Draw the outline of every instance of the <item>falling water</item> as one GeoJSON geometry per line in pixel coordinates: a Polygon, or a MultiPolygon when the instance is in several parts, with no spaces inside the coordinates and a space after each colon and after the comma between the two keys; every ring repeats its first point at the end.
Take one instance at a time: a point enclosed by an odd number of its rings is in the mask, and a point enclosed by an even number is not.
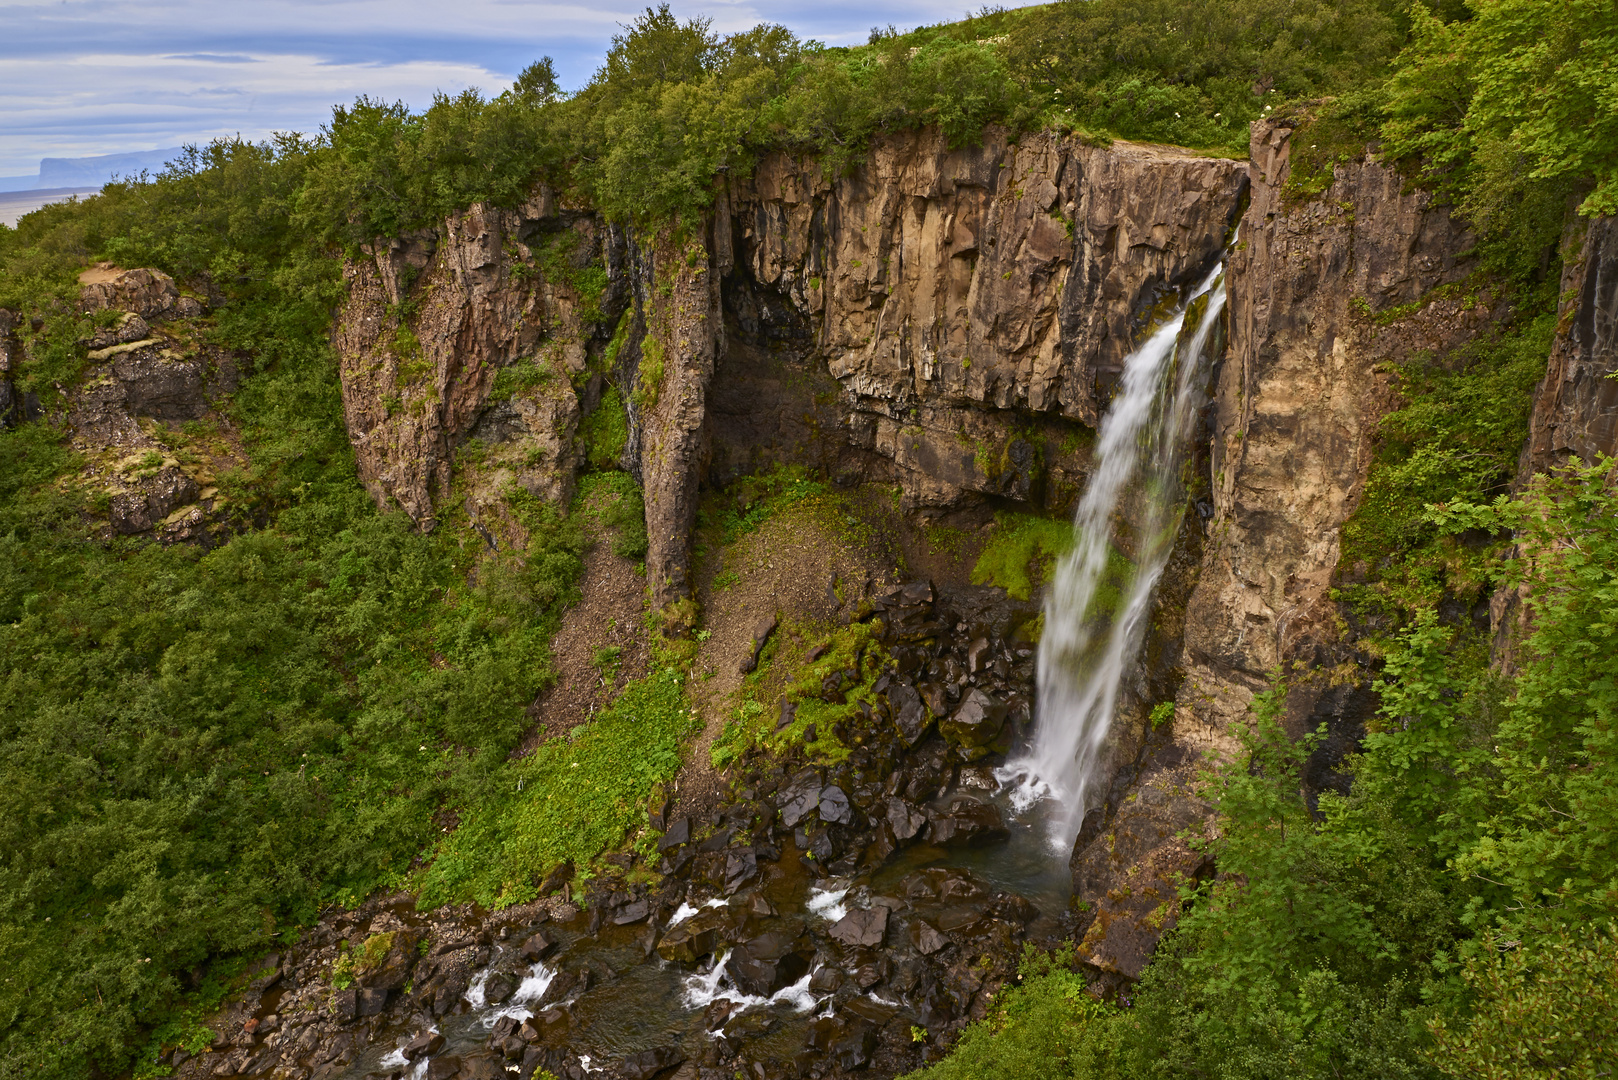
{"type": "Polygon", "coordinates": [[[1045,623],[1039,652],[1036,740],[1027,755],[1008,764],[1001,776],[1017,782],[1016,800],[1023,807],[1048,799],[1056,805],[1049,821],[1051,846],[1064,854],[1070,849],[1090,802],[1093,774],[1113,717],[1120,685],[1141,644],[1152,593],[1171,551],[1185,502],[1179,474],[1196,414],[1202,403],[1202,353],[1225,305],[1222,269],[1217,267],[1182,306],[1125,360],[1121,386],[1100,426],[1094,472],[1075,515],[1076,547],[1060,560],[1044,606],[1045,623]],[[1201,310],[1190,340],[1181,341],[1187,315],[1201,310]]]}

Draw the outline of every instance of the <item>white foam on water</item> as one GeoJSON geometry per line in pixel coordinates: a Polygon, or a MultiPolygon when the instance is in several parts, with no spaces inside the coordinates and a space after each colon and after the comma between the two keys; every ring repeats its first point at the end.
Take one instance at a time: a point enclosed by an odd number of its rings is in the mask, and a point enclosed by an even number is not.
{"type": "Polygon", "coordinates": [[[729,905],[729,899],[722,897],[714,897],[705,902],[702,906],[710,909],[729,905]]]}
{"type": "Polygon", "coordinates": [[[698,913],[699,909],[692,906],[687,902],[682,902],[670,918],[668,925],[670,927],[675,926],[698,913]]]}
{"type": "Polygon", "coordinates": [[[430,1063],[430,1059],[426,1057],[417,1062],[408,1074],[407,1080],[425,1080],[430,1063]]]}
{"type": "MultiPolygon", "coordinates": [[[[685,979],[682,994],[683,1000],[687,1007],[694,1010],[705,1009],[715,1001],[727,1001],[731,1003],[731,1015],[735,1016],[749,1009],[764,1006],[787,1006],[800,1014],[810,1012],[830,998],[817,998],[809,988],[813,973],[807,973],[796,982],[775,992],[768,997],[744,993],[737,988],[725,970],[731,952],[727,949],[708,972],[693,974],[685,979]]],[[[724,1033],[722,1029],[714,1033],[715,1038],[724,1033]]]]}
{"type": "Polygon", "coordinates": [[[781,1004],[790,1005],[797,1013],[805,1013],[811,1011],[819,1004],[819,1000],[809,989],[812,973],[807,973],[795,983],[778,991],[768,999],[768,1004],[781,1004]]]}
{"type": "Polygon", "coordinates": [[[865,994],[869,999],[878,1004],[888,1007],[899,1009],[903,1007],[901,1002],[887,999],[879,996],[876,992],[872,991],[865,994]]]}
{"type": "Polygon", "coordinates": [[[377,1061],[378,1067],[387,1068],[402,1067],[410,1064],[409,1060],[404,1056],[402,1047],[398,1047],[377,1061]]]}
{"type": "Polygon", "coordinates": [[[1039,649],[1036,735],[1027,753],[996,772],[1018,813],[1047,800],[1058,804],[1049,819],[1051,848],[1067,856],[1093,798],[1092,784],[1115,712],[1119,691],[1143,641],[1154,588],[1169,557],[1187,500],[1180,481],[1181,466],[1203,398],[1203,352],[1225,306],[1222,267],[1216,267],[1177,311],[1125,360],[1121,385],[1100,425],[1093,473],[1075,514],[1075,548],[1060,560],[1044,604],[1045,623],[1039,649]],[[1201,298],[1207,297],[1190,340],[1181,341],[1187,315],[1201,298]]]}
{"type": "Polygon", "coordinates": [[[716,1000],[726,1000],[732,1002],[735,1011],[766,1003],[768,999],[761,996],[746,994],[737,989],[724,968],[732,951],[728,950],[721,954],[708,972],[694,974],[685,978],[682,993],[682,998],[687,1007],[693,1009],[705,1009],[716,1000]]]}
{"type": "MultiPolygon", "coordinates": [[[[491,1029],[501,1017],[510,1017],[519,1020],[526,1020],[534,1015],[532,1005],[541,999],[558,972],[542,963],[535,963],[511,997],[501,1006],[491,1009],[479,1016],[478,1023],[485,1029],[491,1029]]],[[[479,995],[483,995],[483,988],[479,985],[479,995]]]]}
{"type": "Polygon", "coordinates": [[[846,884],[834,888],[819,884],[812,886],[805,908],[809,913],[833,923],[839,921],[848,914],[849,909],[843,902],[850,890],[850,886],[846,884]]]}
{"type": "Polygon", "coordinates": [[[481,1010],[487,1006],[485,991],[485,984],[492,973],[491,969],[486,968],[474,977],[463,996],[475,1012],[481,1010]]]}

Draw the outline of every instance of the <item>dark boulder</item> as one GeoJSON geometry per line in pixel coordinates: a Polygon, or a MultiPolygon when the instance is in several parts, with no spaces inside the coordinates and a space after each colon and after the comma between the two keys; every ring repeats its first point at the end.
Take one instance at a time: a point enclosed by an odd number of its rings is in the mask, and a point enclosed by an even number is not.
{"type": "Polygon", "coordinates": [[[682,1064],[686,1059],[684,1053],[675,1046],[662,1046],[627,1056],[620,1064],[619,1069],[625,1080],[649,1080],[661,1073],[682,1064]]]}
{"type": "Polygon", "coordinates": [[[671,823],[658,842],[659,851],[665,851],[682,844],[688,843],[691,837],[691,825],[689,817],[682,816],[671,823]]]}
{"type": "Polygon", "coordinates": [[[417,1035],[405,1044],[401,1049],[401,1053],[407,1060],[412,1061],[437,1053],[445,1044],[445,1037],[437,1032],[429,1031],[417,1035]]]}
{"type": "Polygon", "coordinates": [[[926,815],[917,807],[900,798],[890,797],[885,802],[885,819],[897,841],[904,842],[914,839],[927,824],[926,815]]]}
{"type": "Polygon", "coordinates": [[[961,704],[949,718],[940,723],[940,731],[946,740],[964,747],[977,748],[989,746],[1001,732],[1006,714],[1005,707],[981,690],[973,689],[966,695],[961,704]]]}
{"type": "Polygon", "coordinates": [[[617,908],[612,917],[613,924],[618,926],[629,925],[644,921],[650,913],[651,909],[650,902],[643,898],[630,901],[617,908]]]}
{"type": "Polygon", "coordinates": [[[788,828],[794,828],[818,810],[821,797],[822,777],[817,770],[804,770],[795,776],[777,796],[776,803],[781,812],[781,823],[788,828]]]}
{"type": "Polygon", "coordinates": [[[484,983],[484,999],[491,1004],[501,1004],[508,1000],[518,987],[520,981],[511,973],[502,971],[491,974],[484,983]]]}
{"type": "Polygon", "coordinates": [[[920,695],[912,685],[900,683],[889,688],[886,695],[889,710],[893,719],[894,728],[907,747],[914,748],[930,729],[933,717],[924,704],[920,695]]]}
{"type": "Polygon", "coordinates": [[[726,857],[723,888],[724,895],[731,895],[746,885],[757,879],[759,872],[757,855],[752,848],[743,847],[731,850],[726,857]]]}
{"type": "Polygon", "coordinates": [[[828,785],[822,789],[818,804],[818,810],[821,820],[828,824],[852,825],[853,820],[853,812],[847,795],[840,786],[828,785]]]}
{"type": "Polygon", "coordinates": [[[743,993],[768,996],[794,983],[808,971],[813,952],[805,938],[780,931],[768,931],[739,946],[731,953],[726,968],[732,980],[743,993]]]}
{"type": "Polygon", "coordinates": [[[425,1074],[426,1080],[453,1080],[461,1071],[462,1061],[458,1056],[449,1055],[435,1058],[430,1062],[425,1074]]]}
{"type": "Polygon", "coordinates": [[[932,926],[924,920],[918,919],[910,926],[910,936],[913,944],[922,955],[930,956],[938,951],[948,944],[948,940],[932,926]]]}
{"type": "Polygon", "coordinates": [[[833,926],[829,932],[833,938],[848,947],[880,947],[886,932],[888,913],[887,907],[874,907],[867,910],[854,910],[833,926]]]}
{"type": "Polygon", "coordinates": [[[547,956],[557,948],[558,941],[543,931],[539,931],[533,935],[519,948],[518,953],[523,960],[530,962],[536,962],[547,956]]]}
{"type": "Polygon", "coordinates": [[[992,805],[968,796],[956,796],[949,804],[947,809],[932,816],[929,838],[932,843],[942,847],[959,846],[976,846],[1009,838],[1009,832],[999,811],[992,805]]]}

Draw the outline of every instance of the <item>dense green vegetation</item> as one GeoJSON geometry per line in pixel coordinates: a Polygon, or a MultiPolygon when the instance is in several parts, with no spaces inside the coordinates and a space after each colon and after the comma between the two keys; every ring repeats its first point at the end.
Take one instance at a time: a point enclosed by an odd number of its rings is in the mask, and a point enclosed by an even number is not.
{"type": "Polygon", "coordinates": [[[813,152],[836,174],[856,160],[874,136],[928,126],[940,128],[953,146],[977,139],[987,123],[1002,123],[1014,131],[1075,127],[1101,139],[1120,135],[1245,153],[1248,123],[1292,102],[1344,91],[1385,70],[1405,40],[1411,16],[1394,0],[1192,0],[1068,0],[1027,10],[986,10],[966,20],[907,32],[875,29],[865,47],[830,48],[769,25],[720,38],[703,18],[681,23],[665,4],[640,16],[619,35],[598,74],[575,95],[560,94],[547,61],[537,64],[511,89],[487,101],[475,91],[439,99],[422,114],[367,99],[337,110],[304,196],[308,224],[333,239],[353,244],[429,222],[476,199],[514,205],[536,178],[576,192],[618,220],[657,221],[696,215],[713,201],[717,176],[745,176],[763,153],[775,150],[813,152]]]}
{"type": "MultiPolygon", "coordinates": [[[[374,509],[356,482],[326,330],[340,291],[337,251],[432,223],[479,200],[513,206],[544,181],[628,224],[694,223],[722,176],[743,176],[769,150],[815,152],[835,176],[883,134],[935,125],[954,146],[979,138],[985,125],[1156,140],[1239,154],[1251,119],[1286,113],[1320,135],[1296,158],[1295,197],[1323,192],[1334,161],[1371,141],[1478,226],[1484,289],[1509,297],[1517,315],[1499,334],[1450,356],[1420,357],[1396,373],[1402,405],[1386,419],[1361,510],[1344,534],[1344,608],[1383,660],[1380,718],[1352,766],[1352,795],[1306,800],[1299,779],[1310,744],[1288,741],[1275,721],[1282,687],[1261,700],[1242,756],[1213,776],[1224,821],[1214,853],[1228,876],[1186,894],[1187,910],[1125,1008],[1097,1002],[1062,957],[1028,957],[1020,983],[931,1076],[1596,1076],[1611,1065],[1618,852],[1614,748],[1618,511],[1609,464],[1546,479],[1508,500],[1528,399],[1554,329],[1557,247],[1569,211],[1618,212],[1617,16],[1598,0],[1176,0],[1069,0],[828,48],[769,25],[726,37],[657,7],[628,25],[587,87],[566,95],[543,60],[500,95],[442,97],[422,113],[366,98],[338,109],[320,135],[195,148],[158,177],[112,185],[97,199],[49,207],[0,232],[0,305],[23,312],[21,386],[52,408],[85,370],[84,338],[100,319],[77,311],[75,274],[93,259],[160,267],[213,302],[202,342],[243,357],[245,381],[228,408],[246,464],[220,479],[241,531],[212,551],[100,538],[78,459],[48,421],[0,432],[0,851],[0,1075],[84,1077],[125,1067],[142,1035],[219,992],[197,966],[283,942],[323,908],[404,881],[436,899],[522,900],[562,860],[580,867],[631,835],[649,791],[672,770],[689,721],[679,657],[668,655],[591,726],[513,762],[529,704],[552,676],[548,645],[592,534],[609,533],[620,556],[645,556],[641,495],[617,468],[627,437],[618,389],[584,423],[588,513],[512,497],[533,539],[523,555],[474,561],[454,526],[426,537],[374,509]],[[1511,676],[1489,666],[1489,642],[1449,615],[1501,585],[1527,584],[1529,628],[1511,676]]],[[[825,489],[810,475],[784,470],[737,487],[705,520],[725,544],[825,489]]],[[[1065,526],[1009,521],[977,572],[1018,592],[1066,540],[1065,526]]],[[[775,734],[752,712],[718,746],[732,755],[775,734]]],[[[801,738],[810,722],[833,757],[836,717],[806,709],[780,739],[801,738]]],[[[605,272],[566,270],[594,324],[605,272]]],[[[825,667],[869,646],[857,628],[838,633],[825,667]]],[[[546,249],[541,267],[560,274],[567,252],[546,249]]]]}
{"type": "Polygon", "coordinates": [[[1612,796],[1617,769],[1618,663],[1611,646],[1618,603],[1618,504],[1613,461],[1541,478],[1520,498],[1434,507],[1426,515],[1439,533],[1514,530],[1524,551],[1490,566],[1491,584],[1527,584],[1532,630],[1521,644],[1522,671],[1510,680],[1489,668],[1487,643],[1462,627],[1442,624],[1429,606],[1388,640],[1379,719],[1353,763],[1353,793],[1307,801],[1300,776],[1314,739],[1294,741],[1279,726],[1285,682],[1259,698],[1241,756],[1213,772],[1221,816],[1217,882],[1182,890],[1188,907],[1124,1009],[1100,1005],[1059,958],[1032,957],[994,1015],[964,1036],[953,1059],[923,1074],[931,1080],[1001,1076],[1016,1062],[1045,1062],[1024,1075],[1059,1077],[1603,1076],[1613,1065],[1618,942],[1618,809],[1612,796]]]}
{"type": "MultiPolygon", "coordinates": [[[[251,358],[229,417],[244,439],[247,465],[221,481],[247,530],[213,551],[96,538],[90,494],[77,483],[79,461],[47,422],[0,433],[0,768],[5,778],[0,870],[0,940],[9,970],[0,988],[0,1074],[75,1077],[128,1060],[130,1041],[181,1003],[191,969],[217,956],[261,951],[293,936],[323,908],[405,880],[441,834],[443,811],[482,805],[526,777],[532,793],[537,762],[508,763],[535,694],[552,679],[549,640],[579,572],[588,519],[512,495],[531,537],[524,557],[474,561],[455,529],[421,537],[401,517],[378,514],[356,481],[326,329],[337,292],[336,261],[298,241],[290,204],[308,166],[309,145],[290,138],[276,145],[216,144],[149,182],[118,184],[84,205],[50,207],[0,235],[0,302],[40,319],[18,381],[52,401],[55,385],[70,385],[84,362],[83,319],[73,313],[78,268],[96,256],[161,267],[216,293],[209,342],[251,358]]],[[[603,479],[616,493],[602,516],[626,556],[646,550],[640,495],[632,483],[603,479]]],[[[623,826],[590,808],[599,826],[546,858],[586,860],[621,841],[623,826]]],[[[473,896],[486,886],[455,877],[453,857],[422,883],[440,895],[473,896]]],[[[667,741],[615,756],[667,772],[667,741]]],[[[642,797],[606,786],[597,795],[622,811],[642,797]]],[[[517,854],[487,870],[516,874],[517,854]]],[[[525,851],[519,870],[544,872],[525,851]]]]}

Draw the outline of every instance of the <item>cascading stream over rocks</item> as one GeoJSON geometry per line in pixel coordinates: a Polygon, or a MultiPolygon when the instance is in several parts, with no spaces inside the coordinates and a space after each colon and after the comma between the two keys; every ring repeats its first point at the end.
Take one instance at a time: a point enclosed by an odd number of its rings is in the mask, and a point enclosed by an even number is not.
{"type": "Polygon", "coordinates": [[[1017,782],[1015,803],[1020,811],[1047,799],[1057,805],[1049,820],[1051,848],[1066,856],[1082,824],[1123,679],[1141,647],[1153,590],[1171,553],[1185,504],[1180,470],[1205,393],[1204,349],[1226,306],[1222,263],[1125,361],[1120,388],[1100,426],[1095,469],[1075,514],[1075,546],[1060,559],[1044,605],[1044,626],[1037,661],[1036,733],[1028,753],[999,770],[1003,781],[1017,782]],[[1188,339],[1184,333],[1188,320],[1196,327],[1188,339]]]}

